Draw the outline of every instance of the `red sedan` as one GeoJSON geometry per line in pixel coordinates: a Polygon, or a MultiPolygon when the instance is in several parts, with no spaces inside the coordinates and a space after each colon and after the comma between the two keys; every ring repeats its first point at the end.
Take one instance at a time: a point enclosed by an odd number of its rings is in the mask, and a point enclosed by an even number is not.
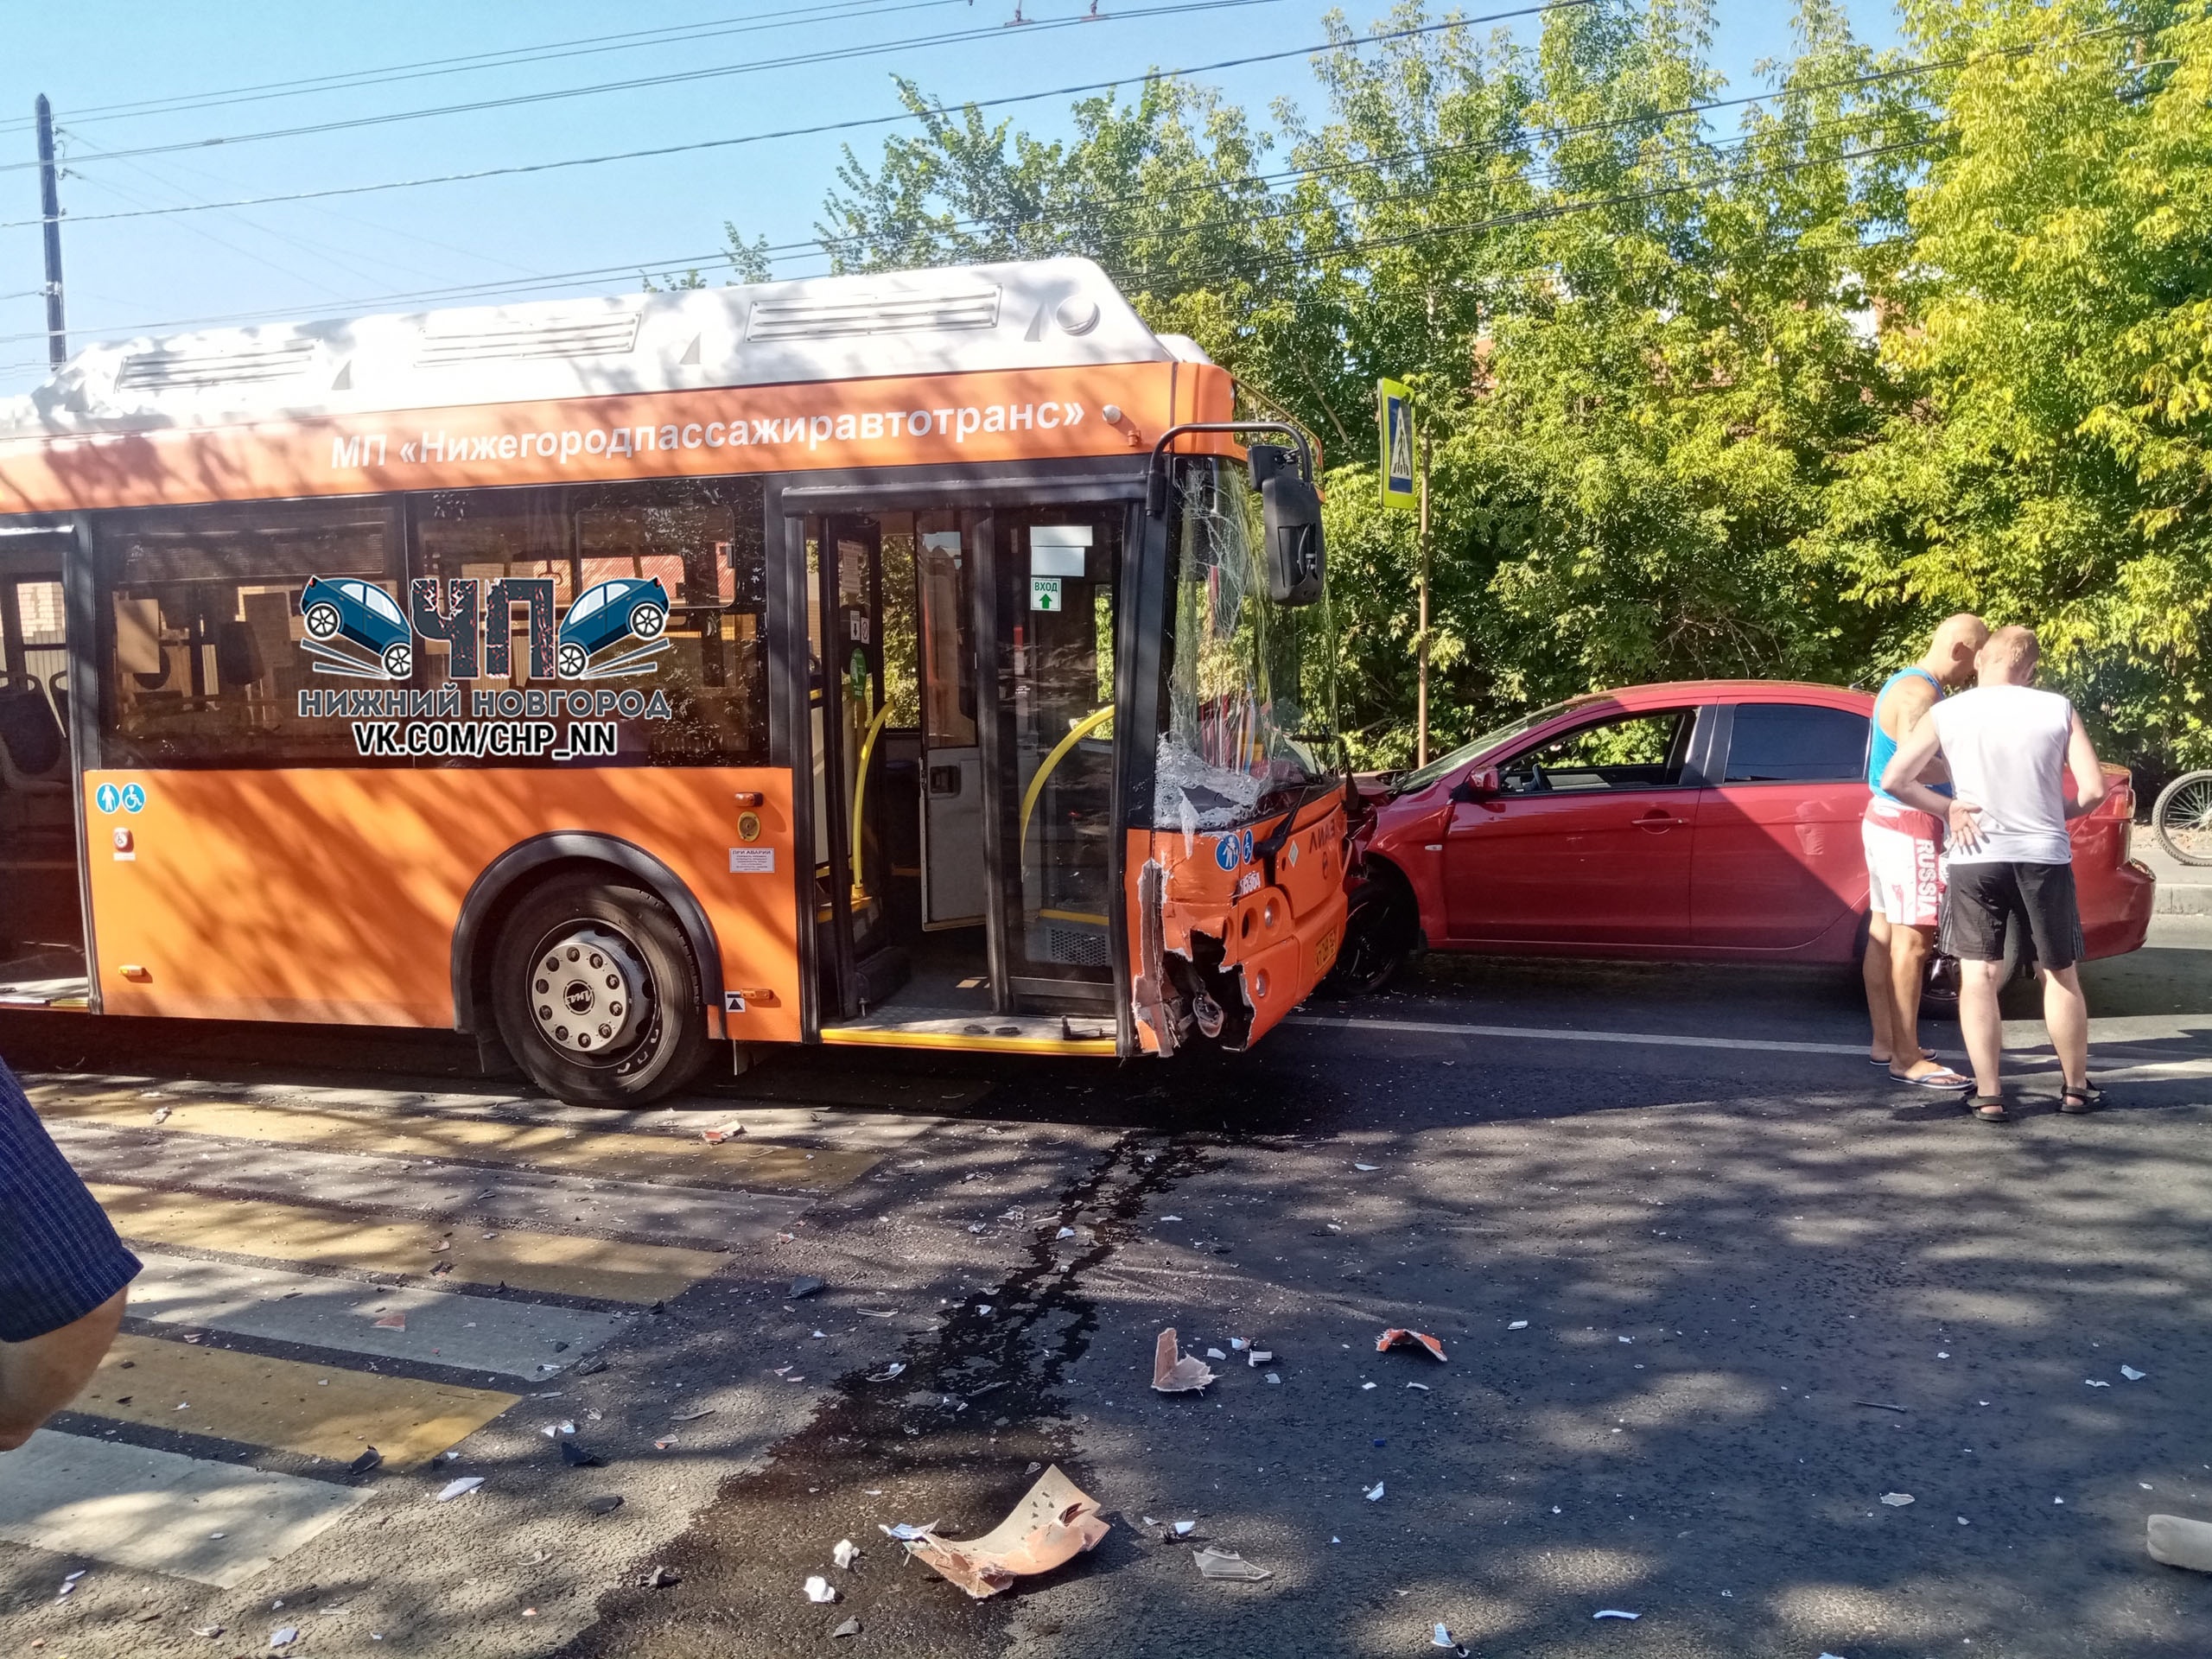
{"type": "MultiPolygon", "coordinates": [[[[1520,718],[1421,768],[1363,784],[1363,813],[1348,873],[1352,906],[1335,982],[1339,989],[1378,989],[1416,950],[1496,954],[1856,963],[1864,941],[1869,885],[1859,831],[1872,696],[1858,690],[1808,683],[1713,680],[1649,685],[1579,697],[1520,718]]],[[[2070,825],[2088,957],[2122,955],[2143,944],[2152,909],[2154,877],[2129,856],[2133,793],[2125,769],[2107,766],[2113,786],[2100,809],[2070,825]]]]}

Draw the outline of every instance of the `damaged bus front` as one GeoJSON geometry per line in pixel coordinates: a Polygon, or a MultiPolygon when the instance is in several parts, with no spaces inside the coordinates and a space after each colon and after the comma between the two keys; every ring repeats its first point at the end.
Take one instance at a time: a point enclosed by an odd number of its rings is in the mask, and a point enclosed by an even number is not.
{"type": "Polygon", "coordinates": [[[1181,428],[1160,440],[1149,484],[1146,569],[1168,625],[1135,691],[1141,701],[1156,697],[1149,778],[1132,777],[1128,803],[1133,999],[1139,1045],[1165,1055],[1193,1040],[1244,1049],[1292,1012],[1332,966],[1344,927],[1345,819],[1336,729],[1335,656],[1311,454],[1301,435],[1266,423],[1181,428]],[[1169,454],[1172,447],[1255,436],[1264,429],[1288,443],[1254,442],[1247,455],[1169,454]]]}

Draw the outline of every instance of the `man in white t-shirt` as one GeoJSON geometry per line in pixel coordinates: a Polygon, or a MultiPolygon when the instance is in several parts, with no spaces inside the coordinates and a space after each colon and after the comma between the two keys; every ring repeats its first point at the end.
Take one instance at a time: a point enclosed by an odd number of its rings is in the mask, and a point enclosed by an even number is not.
{"type": "Polygon", "coordinates": [[[1998,1003],[2008,931],[2025,927],[2044,979],[2045,1023],[2063,1069],[2062,1112],[2094,1110],[2099,1098],[2088,1080],[2088,1014],[2076,969],[2082,946],[2067,823],[2094,810],[2107,793],[2099,762],[2081,718],[2064,696],[2031,686],[2040,652],[2034,632],[2018,626],[1997,629],[1976,655],[1977,688],[1935,705],[1901,743],[1883,774],[1883,787],[1903,802],[1948,818],[1951,834],[1948,910],[1942,944],[1961,963],[1960,1025],[1976,1081],[1968,1107],[1981,1122],[2005,1122],[2009,1116],[2000,1089],[2001,1021],[1998,1003]],[[1957,795],[1948,801],[1913,779],[1939,750],[1948,764],[1957,795]],[[2076,799],[2064,799],[2063,779],[2071,772],[2076,799]]]}

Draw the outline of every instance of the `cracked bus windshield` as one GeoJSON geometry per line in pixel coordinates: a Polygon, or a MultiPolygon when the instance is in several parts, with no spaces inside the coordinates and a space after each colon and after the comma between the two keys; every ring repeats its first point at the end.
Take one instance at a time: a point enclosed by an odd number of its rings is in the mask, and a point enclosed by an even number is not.
{"type": "Polygon", "coordinates": [[[1160,737],[1155,789],[1155,824],[1191,833],[1234,825],[1294,805],[1313,786],[1331,779],[1336,758],[1336,715],[1329,600],[1292,609],[1269,598],[1263,556],[1260,501],[1241,463],[1209,458],[1183,461],[1179,471],[1177,524],[1173,543],[1173,631],[1166,666],[1166,729],[1160,737]]]}

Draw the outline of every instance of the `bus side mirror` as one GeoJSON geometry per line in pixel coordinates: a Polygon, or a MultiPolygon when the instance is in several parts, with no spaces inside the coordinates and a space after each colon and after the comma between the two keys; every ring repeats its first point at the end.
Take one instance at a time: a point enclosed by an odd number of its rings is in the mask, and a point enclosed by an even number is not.
{"type": "Polygon", "coordinates": [[[1319,499],[1314,486],[1293,471],[1283,470],[1266,479],[1262,487],[1267,567],[1270,597],[1277,604],[1291,607],[1308,606],[1321,598],[1324,582],[1325,555],[1319,499]]]}

